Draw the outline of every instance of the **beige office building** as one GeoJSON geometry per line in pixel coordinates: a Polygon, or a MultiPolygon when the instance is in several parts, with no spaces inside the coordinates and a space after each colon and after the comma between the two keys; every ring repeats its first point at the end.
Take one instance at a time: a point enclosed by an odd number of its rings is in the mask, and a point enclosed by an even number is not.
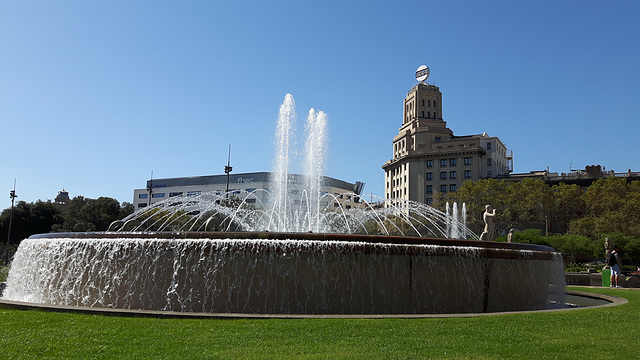
{"type": "Polygon", "coordinates": [[[455,136],[442,117],[442,94],[437,86],[424,83],[419,83],[409,91],[404,101],[403,122],[398,134],[393,140],[393,159],[386,162],[382,167],[385,171],[385,195],[388,199],[411,200],[430,204],[437,193],[455,192],[461,187],[464,181],[476,181],[480,179],[490,178],[509,173],[513,170],[512,155],[499,138],[490,136],[485,133],[477,135],[455,136]]]}

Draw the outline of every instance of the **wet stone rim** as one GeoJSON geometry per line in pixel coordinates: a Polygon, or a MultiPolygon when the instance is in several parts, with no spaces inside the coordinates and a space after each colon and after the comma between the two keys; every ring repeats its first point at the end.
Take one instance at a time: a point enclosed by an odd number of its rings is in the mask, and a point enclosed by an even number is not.
{"type": "Polygon", "coordinates": [[[357,319],[408,318],[443,318],[489,316],[508,314],[532,313],[566,311],[589,309],[622,305],[628,303],[627,299],[615,296],[578,291],[566,290],[568,294],[606,301],[603,305],[584,307],[573,307],[554,309],[481,313],[435,314],[332,314],[322,315],[294,314],[255,314],[233,313],[198,313],[167,311],[159,311],[90,307],[37,304],[0,299],[0,308],[7,308],[24,310],[35,309],[54,312],[66,312],[95,315],[164,318],[179,318],[244,319],[269,318],[292,319],[312,318],[357,319]]]}

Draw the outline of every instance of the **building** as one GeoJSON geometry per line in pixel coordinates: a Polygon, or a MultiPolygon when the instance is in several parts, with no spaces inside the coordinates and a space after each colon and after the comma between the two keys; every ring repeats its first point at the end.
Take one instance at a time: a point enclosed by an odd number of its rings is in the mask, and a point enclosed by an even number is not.
{"type": "Polygon", "coordinates": [[[600,165],[589,165],[583,170],[572,170],[568,173],[549,172],[549,170],[536,171],[532,171],[528,173],[512,173],[499,176],[496,179],[512,182],[522,181],[524,179],[539,179],[551,186],[563,183],[569,185],[577,185],[586,190],[595,180],[610,178],[624,178],[628,181],[633,181],[640,180],[640,172],[632,172],[631,169],[625,172],[605,171],[604,167],[600,165]]]}
{"type": "Polygon", "coordinates": [[[54,206],[61,210],[64,210],[67,206],[68,204],[71,200],[69,196],[69,194],[66,190],[62,189],[61,192],[60,190],[54,200],[54,206]]]}
{"type": "Polygon", "coordinates": [[[393,140],[393,158],[385,163],[382,167],[385,171],[385,197],[391,199],[410,200],[430,204],[437,193],[456,192],[463,182],[495,177],[513,172],[512,152],[508,150],[499,138],[490,136],[486,133],[475,135],[456,136],[443,119],[442,114],[442,94],[437,86],[420,82],[410,90],[404,100],[403,121],[398,133],[393,140]]]}
{"type": "MultiPolygon", "coordinates": [[[[236,195],[257,208],[263,207],[269,201],[269,191],[272,187],[270,180],[271,172],[255,172],[236,174],[203,176],[157,179],[148,180],[145,189],[135,189],[133,203],[136,209],[145,208],[151,204],[177,196],[194,196],[210,192],[217,195],[224,195],[228,187],[230,193],[236,195]]],[[[355,184],[328,177],[323,177],[321,192],[331,195],[324,198],[320,205],[337,207],[341,205],[347,209],[356,206],[360,198],[352,194],[360,194],[364,184],[357,182],[355,184]]],[[[304,176],[297,174],[289,174],[289,194],[294,203],[300,203],[305,197],[302,188],[304,176]]]]}

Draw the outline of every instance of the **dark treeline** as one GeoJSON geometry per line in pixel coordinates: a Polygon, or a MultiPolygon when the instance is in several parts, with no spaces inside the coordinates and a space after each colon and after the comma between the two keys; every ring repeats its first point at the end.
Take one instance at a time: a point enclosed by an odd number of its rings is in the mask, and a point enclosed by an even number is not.
{"type": "MultiPolygon", "coordinates": [[[[54,232],[79,232],[106,231],[111,222],[121,219],[132,213],[134,209],[133,204],[125,202],[121,204],[115,199],[106,197],[95,199],[85,198],[81,196],[77,196],[63,205],[54,203],[50,201],[37,201],[33,203],[28,203],[21,200],[14,205],[10,244],[15,247],[24,239],[34,234],[54,232]]],[[[10,208],[2,211],[0,215],[0,232],[3,246],[6,241],[9,228],[10,208]]]]}

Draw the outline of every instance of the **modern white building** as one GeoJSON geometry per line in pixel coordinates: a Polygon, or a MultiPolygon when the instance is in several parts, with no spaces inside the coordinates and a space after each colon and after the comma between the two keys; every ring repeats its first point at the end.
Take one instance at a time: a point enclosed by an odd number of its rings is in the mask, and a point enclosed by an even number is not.
{"type": "MultiPolygon", "coordinates": [[[[209,192],[219,195],[225,194],[227,190],[241,198],[246,198],[246,202],[253,205],[257,208],[263,207],[269,200],[269,192],[272,187],[270,179],[272,174],[268,172],[256,172],[252,173],[245,173],[225,175],[218,175],[155,179],[147,180],[146,188],[134,190],[133,203],[136,209],[144,208],[154,203],[178,196],[194,196],[209,192]]],[[[329,196],[324,197],[321,206],[343,207],[348,209],[358,204],[359,198],[352,194],[360,194],[364,184],[359,182],[351,183],[328,177],[323,177],[321,191],[329,196]]],[[[303,201],[302,187],[304,183],[304,176],[297,174],[289,174],[288,182],[289,186],[289,196],[295,202],[303,201]]]]}
{"type": "Polygon", "coordinates": [[[462,186],[463,182],[495,177],[512,172],[512,152],[508,150],[499,138],[490,136],[486,133],[474,135],[455,136],[442,117],[442,94],[437,86],[421,82],[410,90],[404,100],[403,122],[398,133],[393,140],[393,158],[385,163],[382,167],[385,171],[385,196],[389,199],[410,200],[431,204],[435,194],[453,192],[462,186]]]}

